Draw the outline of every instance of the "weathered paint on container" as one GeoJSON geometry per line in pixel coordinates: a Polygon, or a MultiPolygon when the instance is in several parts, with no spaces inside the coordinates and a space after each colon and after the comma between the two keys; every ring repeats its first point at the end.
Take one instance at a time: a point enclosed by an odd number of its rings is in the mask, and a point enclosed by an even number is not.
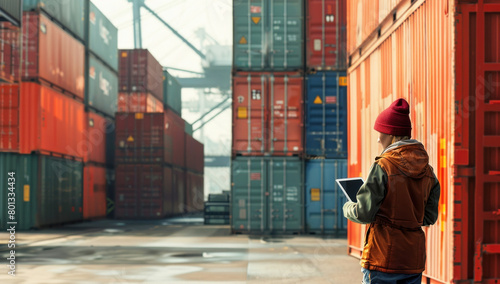
{"type": "Polygon", "coordinates": [[[181,95],[182,87],[176,78],[169,73],[165,69],[163,72],[163,101],[165,106],[171,109],[180,116],[182,113],[182,104],[181,95]]]}
{"type": "Polygon", "coordinates": [[[120,92],[118,95],[118,112],[163,112],[164,107],[163,103],[151,94],[149,93],[138,93],[134,92],[130,93],[126,93],[120,92]]]}
{"type": "Polygon", "coordinates": [[[87,152],[82,156],[84,157],[83,162],[90,162],[103,165],[107,163],[106,151],[106,147],[108,135],[109,126],[112,122],[108,119],[96,113],[92,112],[85,112],[85,126],[84,135],[85,139],[84,141],[85,145],[79,148],[83,149],[87,152]]]}
{"type": "Polygon", "coordinates": [[[303,68],[303,0],[285,0],[265,1],[237,0],[233,2],[233,67],[239,70],[251,70],[255,71],[270,70],[297,70],[303,68]]]}
{"type": "Polygon", "coordinates": [[[308,70],[347,70],[346,51],[346,2],[338,0],[308,0],[306,11],[306,65],[308,70]]]}
{"type": "Polygon", "coordinates": [[[343,215],[342,209],[346,199],[342,191],[338,186],[335,180],[341,178],[347,178],[347,159],[313,159],[305,161],[305,217],[306,231],[310,233],[319,234],[342,235],[346,236],[347,230],[347,220],[343,215]]]}
{"type": "Polygon", "coordinates": [[[304,228],[303,219],[303,211],[304,207],[303,200],[303,162],[297,157],[238,157],[232,161],[231,170],[232,189],[231,190],[232,206],[231,231],[237,233],[281,233],[286,234],[302,232],[304,228]]]}
{"type": "Polygon", "coordinates": [[[88,39],[88,44],[89,50],[109,66],[114,71],[118,71],[118,30],[106,16],[89,0],[89,20],[88,22],[89,26],[88,30],[89,34],[88,39]]]}
{"type": "Polygon", "coordinates": [[[116,111],[117,111],[118,89],[118,77],[112,70],[107,67],[98,59],[92,55],[89,55],[86,59],[89,67],[86,79],[88,83],[88,87],[85,92],[85,101],[88,106],[113,118],[116,111]]]}
{"type": "Polygon", "coordinates": [[[92,165],[85,165],[83,175],[83,219],[95,219],[102,218],[106,217],[106,168],[104,167],[92,165]]]}
{"type": "Polygon", "coordinates": [[[84,104],[47,87],[34,83],[23,83],[19,85],[3,85],[0,89],[2,110],[7,110],[0,115],[2,131],[0,141],[2,151],[16,152],[26,154],[34,152],[47,152],[67,155],[81,158],[85,155],[84,142],[84,104]],[[18,96],[19,86],[21,90],[18,96]]]}
{"type": "Polygon", "coordinates": [[[141,164],[117,164],[116,169],[115,209],[115,218],[124,219],[155,219],[162,218],[172,213],[172,209],[175,204],[172,201],[172,179],[171,168],[158,164],[150,164],[145,163],[141,164]]]}
{"type": "Polygon", "coordinates": [[[204,178],[203,174],[189,171],[186,171],[185,192],[185,212],[190,213],[199,212],[203,212],[204,208],[204,178]]]}
{"type": "Polygon", "coordinates": [[[305,151],[307,156],[319,156],[338,159],[347,158],[347,95],[346,76],[346,72],[335,72],[320,72],[313,74],[308,74],[306,78],[305,113],[305,151]]]}
{"type": "Polygon", "coordinates": [[[148,92],[155,96],[158,99],[163,102],[163,68],[147,49],[134,49],[130,50],[124,49],[119,49],[119,82],[120,92],[148,92]]]}
{"type": "MultiPolygon", "coordinates": [[[[426,236],[427,263],[423,281],[429,283],[495,283],[500,281],[500,248],[498,209],[500,205],[498,194],[500,186],[499,172],[500,134],[499,130],[500,102],[499,76],[500,72],[499,36],[500,26],[500,6],[498,1],[480,1],[474,3],[428,0],[414,2],[407,10],[397,11],[396,15],[400,15],[392,25],[381,25],[381,37],[365,52],[352,57],[352,65],[348,71],[349,93],[349,133],[348,166],[349,176],[365,176],[374,160],[381,150],[377,142],[377,133],[372,129],[376,116],[396,98],[403,97],[410,102],[410,116],[413,124],[412,137],[422,141],[430,156],[430,162],[441,184],[438,221],[435,225],[424,229],[426,236]]],[[[351,254],[358,255],[362,249],[364,228],[352,223],[349,226],[348,246],[351,254]]],[[[412,1],[401,1],[402,8],[410,5],[412,1]]]]}
{"type": "Polygon", "coordinates": [[[23,0],[23,10],[26,11],[41,10],[46,13],[71,33],[76,37],[82,41],[84,40],[84,0],[73,0],[69,1],[53,0],[23,0]]]}
{"type": "Polygon", "coordinates": [[[298,73],[275,73],[257,72],[253,73],[241,72],[233,75],[233,141],[232,145],[233,155],[300,155],[303,151],[303,77],[298,73]]]}
{"type": "Polygon", "coordinates": [[[7,20],[8,21],[14,25],[18,27],[20,27],[22,18],[22,10],[23,12],[22,5],[23,0],[1,0],[0,2],[0,6],[1,14],[0,19],[3,21],[7,20]]]}
{"type": "MultiPolygon", "coordinates": [[[[14,73],[21,72],[22,79],[27,81],[35,79],[45,81],[64,91],[84,100],[84,46],[69,34],[52,22],[45,15],[32,12],[24,12],[23,17],[22,62],[20,71],[15,64],[14,73]]],[[[19,48],[15,48],[14,59],[17,63],[19,59],[19,48]]]]}
{"type": "Polygon", "coordinates": [[[195,139],[191,136],[185,133],[185,166],[187,170],[202,174],[204,171],[204,145],[195,139]]]}

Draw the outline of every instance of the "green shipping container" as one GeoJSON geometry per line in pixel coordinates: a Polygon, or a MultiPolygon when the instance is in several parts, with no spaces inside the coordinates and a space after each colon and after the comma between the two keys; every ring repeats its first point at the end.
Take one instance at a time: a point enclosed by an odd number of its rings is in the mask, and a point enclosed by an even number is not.
{"type": "Polygon", "coordinates": [[[103,64],[100,60],[90,54],[87,58],[88,62],[88,72],[86,72],[86,84],[88,84],[88,88],[86,88],[85,95],[86,96],[85,101],[87,105],[113,118],[117,110],[118,88],[118,77],[114,72],[103,64]]]}
{"type": "MultiPolygon", "coordinates": [[[[8,203],[10,190],[9,180],[11,172],[16,181],[12,185],[15,199],[14,218],[16,230],[22,230],[83,220],[82,217],[83,164],[80,162],[47,156],[35,155],[23,155],[11,153],[0,153],[0,182],[7,186],[0,187],[0,220],[9,220],[9,209],[12,209],[12,205],[8,203]]],[[[10,226],[7,221],[0,224],[0,229],[4,230],[10,226]]]]}
{"type": "Polygon", "coordinates": [[[304,47],[303,24],[303,0],[274,0],[270,1],[258,0],[233,0],[233,67],[239,70],[256,70],[260,71],[273,70],[295,70],[303,68],[303,51],[304,47]]]}
{"type": "Polygon", "coordinates": [[[237,157],[232,163],[231,167],[232,177],[232,209],[231,228],[234,233],[292,234],[296,234],[302,232],[304,228],[303,219],[303,162],[297,157],[237,157]]]}
{"type": "Polygon", "coordinates": [[[186,122],[185,123],[185,133],[190,134],[188,135],[193,136],[193,128],[192,124],[190,124],[186,122]]]}
{"type": "Polygon", "coordinates": [[[181,92],[182,87],[175,77],[174,77],[166,71],[162,71],[164,75],[163,80],[164,85],[163,90],[163,101],[166,107],[172,110],[180,116],[181,116],[182,107],[181,92]]]}
{"type": "Polygon", "coordinates": [[[115,71],[118,71],[118,30],[104,14],[91,2],[89,3],[88,40],[88,44],[89,50],[93,53],[115,71]]]}
{"type": "Polygon", "coordinates": [[[23,0],[23,11],[42,10],[58,22],[65,28],[70,31],[73,35],[83,41],[84,39],[84,0],[72,0],[68,1],[58,0],[23,0]]]}

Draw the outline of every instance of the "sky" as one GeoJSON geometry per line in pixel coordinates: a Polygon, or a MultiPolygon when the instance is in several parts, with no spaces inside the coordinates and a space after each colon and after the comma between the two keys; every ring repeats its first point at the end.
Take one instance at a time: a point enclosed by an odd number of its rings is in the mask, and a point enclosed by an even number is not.
{"type": "MultiPolygon", "coordinates": [[[[192,44],[203,52],[202,46],[214,44],[214,41],[207,38],[213,38],[219,45],[232,45],[232,0],[146,0],[145,4],[153,10],[165,21],[192,44]],[[203,43],[200,37],[200,29],[204,29],[207,35],[203,43]]],[[[202,71],[202,62],[200,57],[173,33],[146,10],[141,8],[142,38],[142,47],[148,49],[159,62],[164,66],[200,72],[202,71]]],[[[118,29],[118,49],[134,48],[133,31],[133,17],[132,4],[127,0],[91,0],[111,21],[118,29]]],[[[212,149],[217,152],[229,150],[231,135],[231,111],[228,109],[204,127],[204,135],[212,140],[225,144],[221,149],[212,149]]],[[[199,101],[199,93],[204,90],[182,89],[183,101],[199,101]]],[[[195,120],[202,114],[192,112],[183,108],[183,118],[190,123],[195,120]]],[[[175,77],[192,77],[192,74],[176,71],[170,71],[175,77]]],[[[216,94],[207,97],[216,101],[220,99],[220,95],[216,94]]],[[[196,131],[194,137],[200,139],[200,131],[196,131]]]]}

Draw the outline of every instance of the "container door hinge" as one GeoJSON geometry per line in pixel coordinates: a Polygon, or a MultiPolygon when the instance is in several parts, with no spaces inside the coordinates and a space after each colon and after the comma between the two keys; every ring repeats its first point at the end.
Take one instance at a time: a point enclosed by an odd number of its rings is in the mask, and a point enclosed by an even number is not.
{"type": "Polygon", "coordinates": [[[477,282],[481,282],[483,279],[483,269],[482,265],[483,255],[484,253],[491,254],[500,254],[500,244],[482,244],[482,242],[477,240],[476,245],[474,260],[475,262],[474,268],[475,266],[474,273],[474,281],[477,282]]]}

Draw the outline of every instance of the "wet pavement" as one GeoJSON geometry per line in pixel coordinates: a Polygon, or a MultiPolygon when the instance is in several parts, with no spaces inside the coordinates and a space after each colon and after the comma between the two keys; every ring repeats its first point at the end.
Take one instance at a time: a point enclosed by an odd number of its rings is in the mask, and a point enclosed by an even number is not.
{"type": "Polygon", "coordinates": [[[305,235],[297,236],[264,236],[230,235],[229,226],[202,225],[202,218],[191,217],[149,221],[100,220],[35,231],[16,232],[16,277],[8,276],[8,259],[10,250],[7,246],[9,234],[5,232],[0,233],[0,264],[0,283],[181,283],[344,283],[348,284],[361,282],[361,274],[358,260],[347,255],[346,239],[339,239],[305,235]]]}

